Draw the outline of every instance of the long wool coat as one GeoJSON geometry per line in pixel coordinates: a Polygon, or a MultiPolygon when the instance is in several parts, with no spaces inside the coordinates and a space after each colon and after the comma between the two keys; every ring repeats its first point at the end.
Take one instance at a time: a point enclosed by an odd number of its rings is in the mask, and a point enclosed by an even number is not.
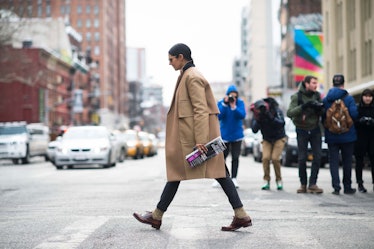
{"type": "Polygon", "coordinates": [[[177,181],[202,178],[221,178],[226,176],[224,157],[222,153],[202,164],[194,168],[190,168],[185,159],[186,155],[192,152],[193,148],[196,144],[204,144],[220,135],[219,122],[217,116],[219,112],[216,102],[209,84],[199,71],[194,67],[190,67],[179,77],[175,88],[172,102],[167,115],[166,130],[166,142],[165,146],[167,179],[169,181],[177,181]]]}

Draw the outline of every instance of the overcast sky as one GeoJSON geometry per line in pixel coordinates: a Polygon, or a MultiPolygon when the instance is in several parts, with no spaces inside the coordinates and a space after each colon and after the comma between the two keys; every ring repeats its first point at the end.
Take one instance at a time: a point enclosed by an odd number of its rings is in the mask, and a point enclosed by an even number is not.
{"type": "Polygon", "coordinates": [[[182,42],[188,45],[192,51],[192,57],[197,67],[210,82],[217,81],[232,81],[232,64],[235,57],[239,56],[240,50],[240,27],[242,8],[248,4],[250,0],[157,0],[126,0],[126,41],[128,47],[140,47],[146,49],[146,68],[147,76],[151,77],[152,81],[164,87],[164,104],[169,105],[179,72],[175,71],[168,63],[168,51],[174,44],[182,42]]]}

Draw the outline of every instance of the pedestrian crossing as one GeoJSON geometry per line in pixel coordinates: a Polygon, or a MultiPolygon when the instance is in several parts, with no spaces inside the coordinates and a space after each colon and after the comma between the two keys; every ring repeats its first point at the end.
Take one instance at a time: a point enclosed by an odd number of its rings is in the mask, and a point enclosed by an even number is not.
{"type": "Polygon", "coordinates": [[[109,217],[87,217],[76,221],[63,229],[59,234],[49,238],[41,243],[32,249],[73,249],[78,248],[81,243],[86,239],[97,229],[101,226],[108,221],[109,217]]]}

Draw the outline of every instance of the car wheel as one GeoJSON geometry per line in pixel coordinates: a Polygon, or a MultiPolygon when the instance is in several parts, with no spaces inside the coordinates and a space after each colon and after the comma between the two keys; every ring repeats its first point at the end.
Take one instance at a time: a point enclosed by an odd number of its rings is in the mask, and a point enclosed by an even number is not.
{"type": "Polygon", "coordinates": [[[104,163],[103,168],[108,168],[112,166],[111,159],[111,152],[109,152],[108,157],[107,164],[105,164],[104,163]]]}
{"type": "Polygon", "coordinates": [[[17,159],[12,159],[13,164],[18,164],[19,160],[17,159]]]}
{"type": "Polygon", "coordinates": [[[120,162],[124,162],[126,154],[125,150],[122,148],[120,152],[119,158],[118,161],[120,162]]]}
{"type": "Polygon", "coordinates": [[[25,157],[20,160],[22,160],[22,164],[28,164],[30,161],[30,156],[28,147],[27,146],[26,152],[26,156],[25,157]]]}
{"type": "Polygon", "coordinates": [[[61,165],[55,165],[56,169],[59,170],[63,169],[63,166],[61,165]]]}

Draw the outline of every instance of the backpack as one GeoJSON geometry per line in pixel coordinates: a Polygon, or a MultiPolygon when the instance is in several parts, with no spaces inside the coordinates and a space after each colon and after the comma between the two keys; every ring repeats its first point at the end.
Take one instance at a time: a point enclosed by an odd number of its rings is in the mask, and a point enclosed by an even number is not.
{"type": "Polygon", "coordinates": [[[345,104],[343,100],[344,98],[340,99],[338,99],[333,102],[331,106],[326,112],[326,118],[324,124],[324,125],[331,133],[338,134],[344,133],[349,131],[350,127],[353,125],[353,121],[345,104]]]}

